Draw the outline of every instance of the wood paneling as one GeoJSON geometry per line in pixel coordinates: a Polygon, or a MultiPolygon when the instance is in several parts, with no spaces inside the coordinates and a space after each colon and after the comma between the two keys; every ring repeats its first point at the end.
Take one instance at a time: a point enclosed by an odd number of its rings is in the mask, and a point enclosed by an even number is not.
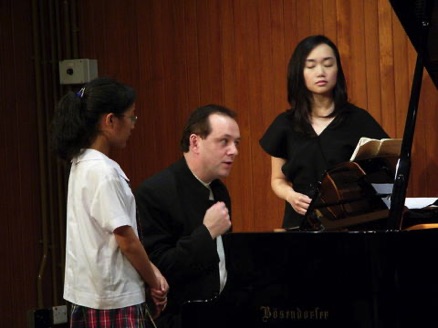
{"type": "MultiPolygon", "coordinates": [[[[139,93],[138,108],[140,119],[130,145],[116,157],[130,176],[135,187],[144,178],[165,167],[180,156],[178,145],[180,132],[189,112],[199,105],[210,103],[220,103],[237,111],[242,137],[239,157],[231,174],[226,180],[233,198],[234,231],[254,231],[269,230],[280,225],[284,204],[273,195],[270,186],[270,159],[259,149],[258,140],[274,117],[286,108],[286,67],[293,48],[306,35],[319,33],[326,34],[338,44],[347,78],[350,99],[359,106],[367,109],[392,137],[402,137],[409,97],[412,74],[416,54],[389,3],[385,0],[359,1],[328,0],[320,1],[267,0],[204,1],[129,1],[123,4],[113,1],[105,1],[105,8],[112,7],[104,20],[98,7],[103,3],[89,2],[80,5],[81,22],[91,31],[100,30],[103,35],[79,33],[81,57],[98,58],[100,72],[124,78],[126,82],[134,84],[139,93]],[[95,45],[100,43],[105,45],[105,52],[95,45]]],[[[433,182],[436,177],[425,168],[436,158],[432,147],[422,145],[426,135],[435,141],[436,133],[425,125],[416,131],[409,195],[433,196],[438,194],[433,182]]],[[[437,108],[435,99],[431,108],[429,100],[421,115],[433,115],[437,108]]],[[[424,97],[436,99],[436,92],[431,86],[423,91],[424,97]]]]}
{"type": "Polygon", "coordinates": [[[0,316],[3,325],[10,327],[25,327],[26,311],[36,307],[36,284],[41,251],[39,242],[41,230],[40,221],[41,208],[40,204],[39,165],[37,129],[37,117],[35,109],[35,98],[33,57],[31,2],[2,1],[0,5],[0,108],[1,112],[0,129],[1,197],[0,203],[2,228],[0,230],[0,257],[2,261],[0,279],[0,316]]]}
{"type": "MultiPolygon", "coordinates": [[[[133,85],[138,93],[137,109],[139,120],[126,149],[115,154],[115,158],[125,170],[135,187],[145,178],[162,169],[180,157],[179,142],[181,131],[188,115],[195,107],[209,103],[223,104],[237,111],[242,138],[240,153],[230,176],[226,179],[233,201],[233,231],[264,231],[280,227],[284,203],[274,195],[270,186],[270,161],[257,142],[276,115],[287,108],[286,93],[286,70],[288,61],[296,44],[309,34],[324,33],[335,41],[341,52],[351,100],[371,113],[392,137],[402,137],[416,57],[416,53],[387,0],[183,0],[92,0],[77,0],[78,26],[74,26],[79,42],[79,57],[97,59],[100,75],[109,75],[133,85]]],[[[45,137],[38,134],[37,103],[43,102],[42,117],[50,114],[52,101],[49,91],[56,87],[57,77],[50,54],[41,59],[43,65],[52,65],[52,78],[44,81],[43,90],[36,92],[32,21],[32,3],[44,6],[58,2],[4,0],[0,2],[0,104],[2,119],[0,123],[2,183],[2,205],[3,227],[0,233],[2,244],[0,254],[5,263],[0,280],[1,295],[0,316],[11,327],[25,327],[25,311],[37,307],[36,284],[41,253],[42,218],[45,214],[44,181],[54,185],[56,178],[47,173],[49,157],[45,137]]],[[[438,95],[434,85],[425,72],[412,154],[413,161],[408,196],[438,196],[438,142],[436,124],[438,120],[438,95]]],[[[43,275],[47,304],[59,301],[62,291],[54,289],[49,280],[54,276],[62,279],[62,262],[43,275]]],[[[41,19],[45,42],[52,42],[47,19],[41,19]]],[[[62,243],[52,245],[49,261],[55,261],[53,253],[62,251],[62,243]]],[[[60,201],[64,195],[50,195],[60,201]]]]}

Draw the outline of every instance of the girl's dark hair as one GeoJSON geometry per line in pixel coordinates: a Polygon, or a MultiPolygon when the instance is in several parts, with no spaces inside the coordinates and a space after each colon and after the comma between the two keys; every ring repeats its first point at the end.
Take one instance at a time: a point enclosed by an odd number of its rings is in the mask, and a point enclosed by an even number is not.
{"type": "Polygon", "coordinates": [[[348,100],[346,82],[341,63],[340,55],[337,47],[330,39],[323,35],[312,35],[302,40],[296,47],[291,57],[288,65],[287,80],[287,95],[289,103],[294,110],[295,122],[301,130],[306,130],[305,128],[310,122],[310,117],[312,97],[312,93],[307,89],[304,78],[304,69],[306,64],[306,60],[312,50],[322,44],[326,44],[333,50],[336,60],[338,69],[337,80],[333,93],[335,107],[333,113],[329,116],[336,116],[344,107],[348,100]]]}
{"type": "Polygon", "coordinates": [[[52,132],[51,139],[53,150],[61,159],[70,160],[90,145],[99,132],[98,127],[99,118],[104,114],[111,113],[119,117],[134,103],[136,96],[135,90],[129,86],[107,77],[101,78],[97,78],[88,83],[80,90],[76,93],[71,91],[64,95],[58,104],[52,123],[52,132]]]}
{"type": "Polygon", "coordinates": [[[229,109],[225,107],[217,105],[209,104],[198,108],[190,115],[186,124],[183,130],[182,137],[180,143],[180,149],[184,152],[188,152],[190,143],[190,135],[195,134],[199,135],[203,139],[207,137],[211,132],[211,128],[209,118],[213,114],[218,114],[230,117],[234,119],[236,117],[236,113],[229,109]]]}

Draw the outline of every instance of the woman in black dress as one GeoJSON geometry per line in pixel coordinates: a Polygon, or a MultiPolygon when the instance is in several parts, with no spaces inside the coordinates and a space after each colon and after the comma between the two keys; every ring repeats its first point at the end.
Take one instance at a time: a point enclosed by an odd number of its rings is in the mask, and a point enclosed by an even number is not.
{"type": "Polygon", "coordinates": [[[306,38],[298,44],[289,62],[287,81],[288,101],[291,108],[278,115],[260,140],[260,145],[271,157],[272,172],[271,177],[271,185],[275,194],[285,201],[285,208],[283,227],[288,228],[300,226],[311,201],[315,186],[321,179],[325,171],[335,165],[349,160],[360,138],[365,137],[379,139],[388,137],[384,130],[368,112],[353,105],[348,100],[345,77],[342,69],[339,52],[335,44],[324,35],[314,35],[306,38]]]}

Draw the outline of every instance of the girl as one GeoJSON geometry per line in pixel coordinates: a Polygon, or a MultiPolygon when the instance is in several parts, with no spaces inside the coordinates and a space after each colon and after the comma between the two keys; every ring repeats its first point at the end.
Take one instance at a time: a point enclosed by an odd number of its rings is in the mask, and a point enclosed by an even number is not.
{"type": "Polygon", "coordinates": [[[113,327],[117,328],[146,327],[145,284],[148,288],[157,310],[162,311],[166,305],[168,286],[166,280],[151,262],[138,237],[136,217],[136,204],[126,176],[118,164],[109,157],[112,150],[124,148],[137,120],[135,113],[135,90],[110,78],[97,78],[89,83],[77,93],[70,92],[61,99],[53,123],[53,142],[54,150],[60,158],[71,162],[71,166],[68,186],[66,252],[64,298],[72,303],[70,317],[70,327],[113,327]]]}

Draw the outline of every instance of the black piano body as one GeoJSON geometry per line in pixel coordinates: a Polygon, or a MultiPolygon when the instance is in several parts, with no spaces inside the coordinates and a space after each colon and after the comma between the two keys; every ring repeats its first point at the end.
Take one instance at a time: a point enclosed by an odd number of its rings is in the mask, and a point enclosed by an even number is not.
{"type": "MultiPolygon", "coordinates": [[[[279,232],[251,233],[230,233],[223,236],[228,272],[227,286],[217,299],[192,301],[183,305],[182,321],[183,328],[218,327],[239,328],[332,327],[365,328],[398,327],[438,327],[438,267],[434,260],[438,255],[438,229],[416,230],[391,230],[386,227],[389,212],[387,188],[391,189],[395,172],[395,157],[365,159],[358,162],[343,163],[327,171],[310,206],[301,229],[279,232]]],[[[406,228],[430,221],[424,217],[412,218],[403,221],[402,225],[406,228]]],[[[432,220],[438,222],[438,211],[432,206],[432,220]]]]}
{"type": "Polygon", "coordinates": [[[230,233],[224,236],[228,267],[228,280],[226,288],[217,299],[189,302],[183,306],[182,320],[183,328],[206,327],[250,328],[267,327],[365,327],[438,327],[438,269],[435,262],[438,252],[438,229],[407,231],[307,232],[230,233]]]}
{"type": "Polygon", "coordinates": [[[438,327],[438,266],[434,261],[438,256],[438,229],[414,230],[408,229],[421,223],[438,222],[438,210],[433,206],[428,214],[402,221],[403,230],[393,230],[386,227],[388,219],[388,196],[384,190],[393,182],[394,170],[394,157],[365,159],[359,162],[343,163],[326,172],[318,191],[318,196],[312,201],[301,229],[278,232],[252,233],[230,233],[223,236],[228,272],[228,281],[224,290],[217,299],[192,301],[183,305],[183,328],[207,327],[250,328],[321,327],[377,328],[386,327],[438,327]]]}

